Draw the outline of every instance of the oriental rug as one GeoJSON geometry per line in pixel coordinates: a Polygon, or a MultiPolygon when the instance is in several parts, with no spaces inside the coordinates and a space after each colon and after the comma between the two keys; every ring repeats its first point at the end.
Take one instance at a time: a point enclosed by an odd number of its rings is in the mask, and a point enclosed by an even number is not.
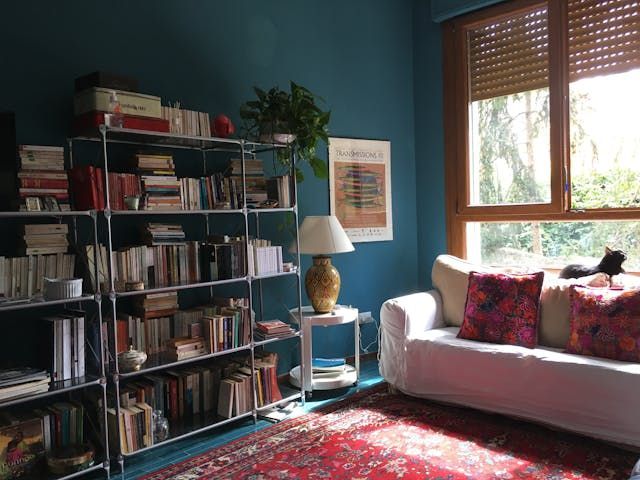
{"type": "Polygon", "coordinates": [[[388,393],[383,384],[308,414],[279,423],[185,461],[144,476],[142,480],[187,480],[204,479],[263,480],[360,479],[364,480],[417,479],[449,480],[492,479],[596,480],[627,479],[636,459],[636,454],[587,438],[504,417],[388,393]]]}

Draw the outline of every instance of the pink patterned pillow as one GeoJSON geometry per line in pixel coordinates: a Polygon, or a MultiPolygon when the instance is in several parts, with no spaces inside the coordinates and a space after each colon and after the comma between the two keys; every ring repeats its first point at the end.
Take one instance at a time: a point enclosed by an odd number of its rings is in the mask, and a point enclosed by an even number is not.
{"type": "Polygon", "coordinates": [[[619,291],[604,289],[592,289],[574,286],[571,291],[570,310],[570,336],[565,350],[570,353],[600,357],[632,362],[640,362],[640,290],[619,291]]]}
{"type": "Polygon", "coordinates": [[[537,330],[539,315],[540,296],[545,273],[519,274],[485,273],[471,272],[469,276],[468,290],[463,323],[458,334],[459,338],[535,348],[537,341],[537,330]]]}

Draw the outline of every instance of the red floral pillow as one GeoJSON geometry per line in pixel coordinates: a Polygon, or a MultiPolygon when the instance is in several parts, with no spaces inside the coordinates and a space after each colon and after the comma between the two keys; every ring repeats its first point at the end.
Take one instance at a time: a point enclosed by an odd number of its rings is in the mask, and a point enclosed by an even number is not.
{"type": "Polygon", "coordinates": [[[459,338],[505,344],[516,345],[532,348],[536,347],[540,297],[544,276],[543,272],[528,274],[481,273],[470,272],[463,324],[458,334],[459,338]]]}
{"type": "Polygon", "coordinates": [[[640,362],[640,290],[629,290],[625,291],[602,289],[593,289],[573,286],[570,295],[570,335],[566,348],[568,353],[601,357],[632,362],[640,362]]]}

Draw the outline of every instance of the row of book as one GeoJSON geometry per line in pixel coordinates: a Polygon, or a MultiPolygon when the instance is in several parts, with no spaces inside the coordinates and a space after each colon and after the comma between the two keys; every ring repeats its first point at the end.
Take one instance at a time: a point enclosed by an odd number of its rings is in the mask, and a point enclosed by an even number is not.
{"type": "Polygon", "coordinates": [[[247,255],[248,261],[248,275],[255,276],[284,272],[284,266],[281,246],[273,246],[270,240],[262,239],[250,239],[247,255]]]}
{"type": "MultiPolygon", "coordinates": [[[[223,418],[231,418],[250,412],[253,407],[252,373],[248,360],[236,359],[216,362],[214,364],[144,376],[124,386],[121,390],[119,400],[121,408],[118,416],[115,408],[107,409],[111,442],[118,443],[123,453],[131,453],[154,444],[152,425],[150,418],[151,412],[158,410],[166,413],[167,418],[174,421],[185,418],[196,420],[212,412],[223,418]]],[[[277,354],[265,352],[258,355],[254,363],[254,377],[257,384],[257,408],[273,403],[283,398],[277,381],[277,354]]]]}
{"type": "Polygon", "coordinates": [[[31,255],[23,257],[6,257],[0,256],[0,298],[9,299],[29,298],[42,293],[44,286],[44,278],[74,278],[75,254],[68,254],[58,253],[50,255],[31,255]]]}
{"type": "Polygon", "coordinates": [[[169,122],[170,128],[170,132],[183,135],[194,136],[211,137],[211,127],[209,113],[188,110],[184,109],[180,109],[179,104],[176,106],[162,106],[161,113],[161,117],[169,122]]]}
{"type": "Polygon", "coordinates": [[[60,314],[43,318],[48,331],[44,337],[44,344],[40,350],[45,362],[51,366],[51,381],[58,381],[84,377],[86,372],[85,345],[85,315],[83,311],[75,310],[67,310],[60,314]]]}
{"type": "MultiPolygon", "coordinates": [[[[135,154],[132,167],[137,173],[108,172],[110,208],[114,210],[124,210],[129,208],[125,202],[126,197],[140,197],[139,208],[147,210],[163,210],[238,209],[243,207],[243,192],[240,159],[231,159],[225,171],[198,178],[180,178],[176,176],[172,155],[146,154],[135,154]]],[[[292,203],[291,177],[288,175],[266,178],[262,166],[262,160],[246,160],[245,183],[247,206],[255,208],[270,206],[290,207],[292,203]]],[[[103,187],[105,179],[103,168],[84,165],[74,167],[69,174],[74,201],[74,205],[77,210],[103,210],[105,206],[103,187]]]]}
{"type": "MultiPolygon", "coordinates": [[[[239,347],[248,344],[250,339],[250,318],[247,299],[237,298],[215,298],[213,304],[194,308],[184,311],[174,311],[172,315],[166,307],[156,311],[162,316],[151,313],[141,316],[119,313],[116,324],[117,328],[118,353],[125,351],[129,345],[133,345],[134,349],[145,352],[149,355],[167,352],[168,359],[174,361],[208,353],[213,353],[239,347]]],[[[148,297],[162,296],[168,299],[177,292],[145,295],[142,302],[146,301],[148,297]]]]}
{"type": "MultiPolygon", "coordinates": [[[[232,241],[222,244],[216,244],[188,241],[181,243],[126,247],[112,252],[113,270],[116,288],[120,290],[126,289],[127,283],[141,282],[148,288],[244,277],[246,271],[244,242],[232,241]]],[[[98,263],[98,280],[103,291],[106,286],[108,254],[105,245],[99,245],[97,253],[98,263]]],[[[91,285],[96,286],[94,263],[94,245],[88,245],[86,249],[91,285]]]]}
{"type": "Polygon", "coordinates": [[[84,424],[84,408],[82,404],[75,402],[58,402],[48,406],[28,412],[0,412],[0,443],[3,447],[0,451],[0,471],[3,479],[23,478],[45,478],[44,465],[45,453],[84,444],[85,439],[84,424]]]}

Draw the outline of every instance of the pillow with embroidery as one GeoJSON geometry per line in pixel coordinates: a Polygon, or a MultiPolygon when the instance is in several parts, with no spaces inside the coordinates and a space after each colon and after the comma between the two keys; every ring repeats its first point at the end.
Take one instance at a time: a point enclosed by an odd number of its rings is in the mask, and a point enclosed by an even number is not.
{"type": "Polygon", "coordinates": [[[620,291],[604,289],[592,289],[574,286],[571,291],[570,308],[570,335],[566,347],[566,352],[632,362],[640,362],[640,290],[630,290],[620,291]]]}
{"type": "Polygon", "coordinates": [[[458,338],[521,346],[531,348],[536,347],[541,291],[545,272],[526,274],[484,273],[470,272],[463,323],[458,334],[458,338]]]}

